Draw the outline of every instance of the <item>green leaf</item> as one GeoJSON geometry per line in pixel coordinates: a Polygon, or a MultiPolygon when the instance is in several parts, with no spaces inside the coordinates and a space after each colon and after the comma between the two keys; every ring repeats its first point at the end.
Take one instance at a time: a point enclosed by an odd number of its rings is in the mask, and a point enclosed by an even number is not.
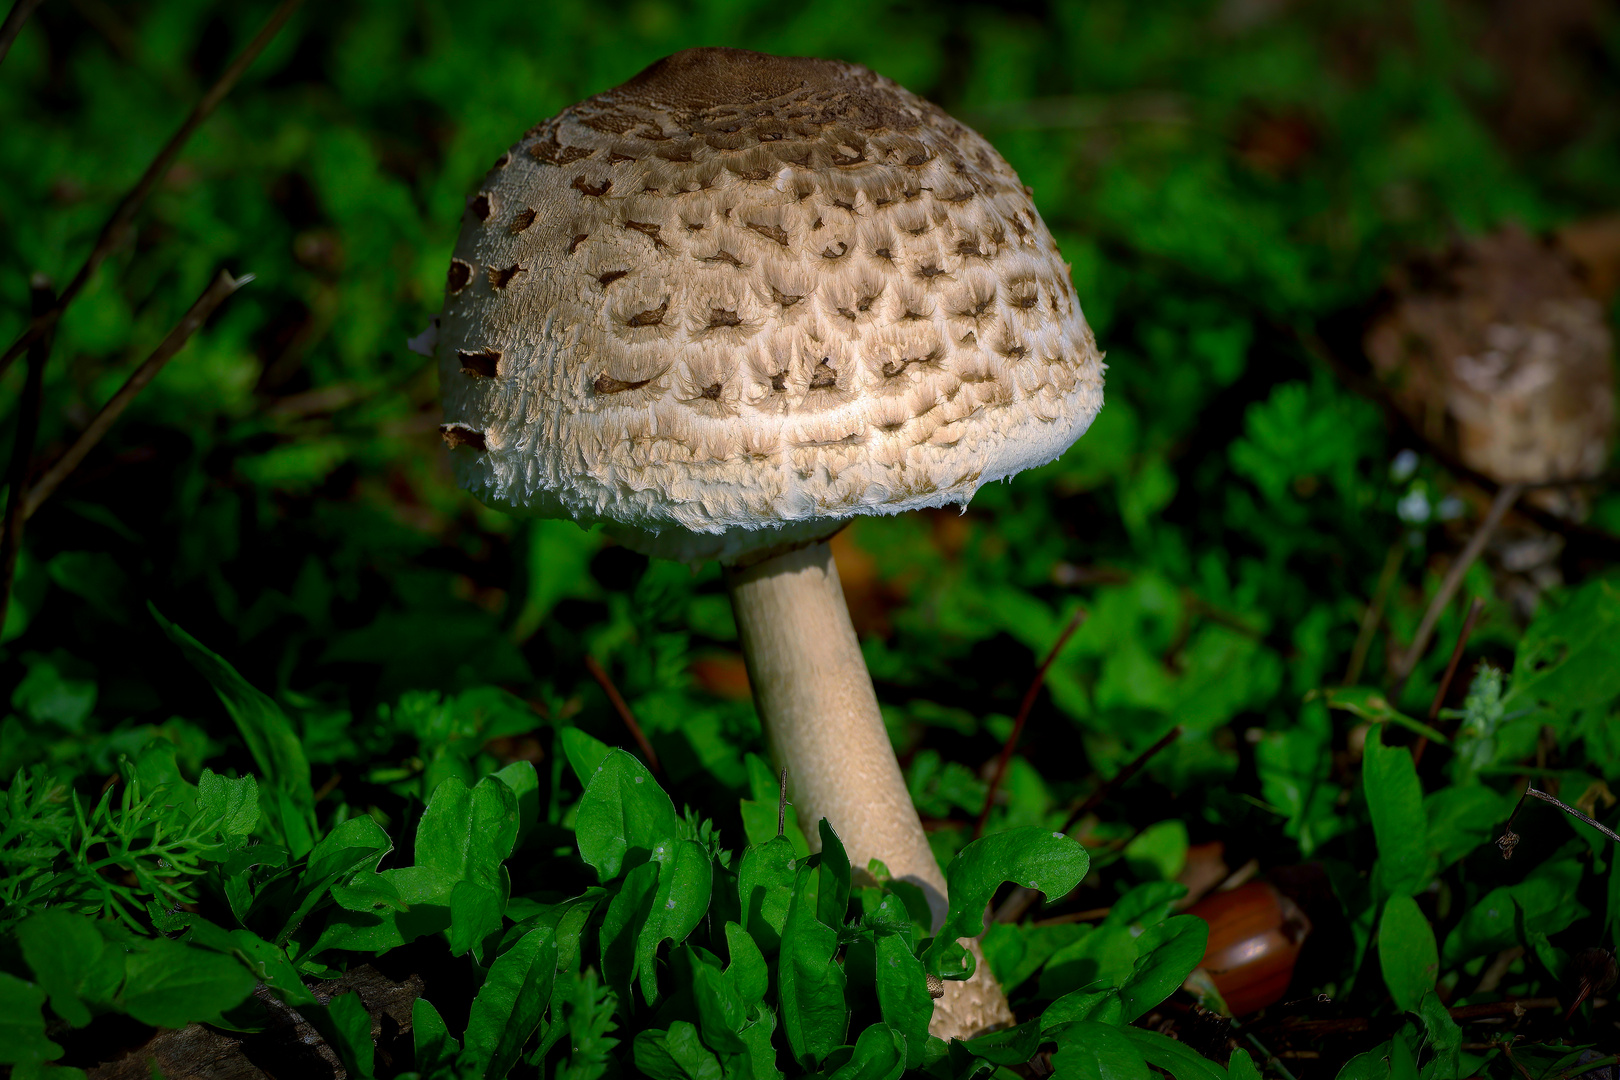
{"type": "Polygon", "coordinates": [[[653,848],[653,865],[658,867],[656,887],[637,930],[636,947],[637,968],[643,996],[649,1004],[656,1004],[659,998],[656,976],[656,952],[664,941],[681,943],[704,918],[711,897],[713,868],[707,851],[695,841],[664,839],[653,848]]]}
{"type": "Polygon", "coordinates": [[[1379,927],[1378,952],[1385,983],[1397,1008],[1406,1012],[1416,1012],[1423,996],[1434,989],[1439,969],[1438,947],[1431,926],[1411,897],[1397,893],[1387,901],[1379,927]]]}
{"type": "Polygon", "coordinates": [[[1074,943],[1061,949],[1050,958],[1039,979],[1039,991],[1042,996],[1054,997],[1063,996],[1079,990],[1117,988],[1123,986],[1133,973],[1138,955],[1135,936],[1128,925],[1105,925],[1097,927],[1074,943]]]}
{"type": "Polygon", "coordinates": [[[359,1080],[369,1080],[374,1071],[375,1049],[371,1034],[372,1021],[359,992],[349,992],[333,998],[326,1007],[334,1031],[338,1037],[334,1048],[342,1061],[349,1076],[359,1080]]]}
{"type": "Polygon", "coordinates": [[[1124,1009],[1123,1002],[1117,989],[1103,990],[1076,990],[1054,1000],[1043,1012],[1041,1018],[1044,1032],[1049,1034],[1062,1024],[1085,1021],[1119,1027],[1123,1022],[1124,1009]]]}
{"type": "Polygon", "coordinates": [[[501,1080],[517,1060],[522,1047],[538,1026],[549,999],[556,972],[556,944],[551,927],[542,926],[528,932],[493,962],[485,981],[473,1001],[464,1038],[468,1057],[484,1068],[482,1075],[492,1080],[501,1080]]]}
{"type": "Polygon", "coordinates": [[[1463,1032],[1435,991],[1429,990],[1423,995],[1416,1010],[1422,1020],[1435,1053],[1432,1075],[1438,1077],[1456,1077],[1460,1075],[1459,1067],[1463,1032]]]}
{"type": "Polygon", "coordinates": [[[1239,1048],[1233,1051],[1227,1065],[1227,1074],[1228,1080],[1262,1080],[1262,1074],[1246,1049],[1239,1048]]]}
{"type": "Polygon", "coordinates": [[[61,1056],[63,1048],[45,1038],[45,1021],[42,1008],[47,996],[45,989],[0,971],[0,1063],[11,1064],[48,1061],[61,1056]]]}
{"type": "Polygon", "coordinates": [[[827,1080],[897,1080],[905,1070],[907,1057],[906,1040],[882,1023],[875,1023],[863,1030],[857,1039],[850,1059],[829,1074],[827,1080]]]}
{"type": "Polygon", "coordinates": [[[192,830],[208,836],[219,835],[227,838],[248,837],[259,823],[260,811],[257,780],[251,776],[231,780],[204,768],[198,781],[198,808],[192,823],[192,830]]]}
{"type": "Polygon", "coordinates": [[[605,913],[599,935],[603,976],[627,1008],[631,1005],[631,988],[638,969],[638,940],[641,928],[645,922],[658,884],[659,864],[647,861],[625,873],[605,913]]]}
{"type": "Polygon", "coordinates": [[[512,852],[518,832],[518,797],[501,781],[487,776],[470,789],[457,778],[448,778],[435,787],[418,828],[416,844],[416,868],[432,873],[448,885],[440,900],[449,909],[452,953],[460,956],[498,928],[509,888],[501,863],[512,852]]]}
{"type": "Polygon", "coordinates": [[[734,981],[740,994],[745,1002],[762,1003],[768,990],[769,972],[768,966],[758,945],[742,926],[733,922],[726,922],[724,930],[730,957],[727,973],[734,981]]]}
{"type": "Polygon", "coordinates": [[[559,737],[571,769],[582,787],[588,787],[603,761],[615,749],[577,728],[567,727],[560,730],[559,737]]]}
{"type": "Polygon", "coordinates": [[[628,752],[616,749],[609,752],[591,774],[584,796],[580,800],[574,828],[581,857],[597,871],[599,880],[605,883],[619,876],[628,852],[637,849],[650,852],[658,841],[679,835],[677,816],[673,805],[646,768],[628,752]]]}
{"type": "Polygon", "coordinates": [[[843,927],[851,886],[851,869],[845,849],[828,821],[824,817],[818,824],[821,847],[819,869],[819,886],[817,916],[823,923],[836,929],[843,927]]]}
{"type": "Polygon", "coordinates": [[[1183,1044],[1158,1033],[1134,1027],[1118,1028],[1135,1046],[1148,1064],[1166,1070],[1176,1080],[1226,1080],[1225,1070],[1183,1044]]]}
{"type": "Polygon", "coordinates": [[[513,793],[517,800],[519,819],[519,825],[515,845],[520,846],[525,838],[538,822],[540,810],[539,781],[534,765],[527,761],[515,761],[493,774],[494,778],[506,785],[513,793]]]}
{"type": "Polygon", "coordinates": [[[1377,873],[1387,893],[1412,895],[1420,889],[1428,874],[1429,861],[1426,845],[1427,818],[1423,805],[1423,794],[1410,751],[1404,747],[1385,747],[1382,741],[1382,728],[1375,726],[1367,735],[1363,764],[1363,785],[1378,847],[1377,873]]]}
{"type": "Polygon", "coordinates": [[[91,919],[56,908],[40,912],[18,925],[16,932],[19,946],[40,987],[49,994],[51,1006],[58,1016],[75,1027],[84,1027],[92,1018],[90,1011],[80,999],[80,987],[102,955],[105,942],[95,923],[91,919]]]}
{"type": "Polygon", "coordinates": [[[422,1076],[428,1076],[450,1066],[460,1051],[460,1043],[450,1036],[438,1011],[426,998],[418,997],[412,1005],[412,1021],[415,1065],[422,1076]]]}
{"type": "Polygon", "coordinates": [[[995,1031],[963,1042],[964,1048],[974,1055],[1004,1066],[1025,1065],[1036,1053],[1043,1040],[1042,1035],[1041,1020],[1037,1018],[1016,1027],[995,1031]]]}
{"type": "Polygon", "coordinates": [[[289,846],[297,856],[307,851],[307,840],[314,830],[313,799],[309,766],[300,737],[279,706],[273,700],[250,684],[232,666],[147,604],[154,619],[191,664],[209,681],[241,734],[261,773],[290,800],[302,820],[304,832],[287,836],[289,846]]]}
{"type": "Polygon", "coordinates": [[[721,1080],[723,1073],[719,1060],[703,1046],[694,1025],[685,1021],[676,1021],[666,1030],[644,1030],[636,1038],[632,1049],[637,1072],[654,1080],[721,1080]]]}
{"type": "Polygon", "coordinates": [[[1587,909],[1574,899],[1584,876],[1583,864],[1572,858],[1554,858],[1542,863],[1516,885],[1494,888],[1466,912],[1446,937],[1441,954],[1447,964],[1461,963],[1474,957],[1518,945],[1531,945],[1521,937],[1520,928],[1554,935],[1587,915],[1587,909]]]}
{"type": "Polygon", "coordinates": [[[179,1029],[192,1021],[213,1017],[241,1003],[253,989],[256,979],[239,961],[218,953],[159,937],[145,941],[126,957],[126,980],[117,1000],[122,1010],[146,1024],[179,1029]]]}
{"type": "Polygon", "coordinates": [[[1136,941],[1137,957],[1131,974],[1119,990],[1124,1009],[1123,1018],[1128,1024],[1164,1000],[1180,987],[1204,955],[1209,935],[1209,924],[1197,916],[1181,915],[1147,928],[1136,941]]]}
{"type": "Polygon", "coordinates": [[[705,1044],[718,1053],[728,1054],[741,1052],[746,1048],[739,1035],[747,1022],[748,1007],[734,977],[725,972],[717,958],[703,950],[688,947],[684,950],[691,973],[691,991],[697,1012],[699,1029],[705,1044]]]}
{"type": "Polygon", "coordinates": [[[1053,1028],[1048,1034],[1058,1045],[1051,1059],[1055,1075],[1080,1080],[1149,1080],[1150,1074],[1141,1050],[1119,1028],[1092,1021],[1081,1020],[1062,1024],[1053,1028]]]}
{"type": "Polygon", "coordinates": [[[784,837],[776,837],[764,844],[747,848],[738,871],[738,888],[740,907],[744,925],[765,953],[776,951],[793,899],[793,888],[797,863],[792,843],[784,837]]]}
{"type": "Polygon", "coordinates": [[[843,1042],[849,1019],[844,997],[846,979],[842,967],[835,962],[839,941],[838,932],[817,919],[817,871],[810,866],[800,866],[796,876],[793,897],[781,939],[778,970],[780,1018],[792,1057],[805,1069],[814,1070],[825,1056],[843,1042]]]}
{"type": "Polygon", "coordinates": [[[287,917],[277,940],[284,943],[314,908],[327,898],[333,885],[356,876],[373,873],[380,859],[392,849],[390,837],[368,816],[362,815],[342,822],[317,844],[310,853],[297,889],[301,900],[287,917]]]}
{"type": "Polygon", "coordinates": [[[1060,897],[1075,888],[1088,871],[1090,860],[1084,848],[1064,834],[1036,828],[1021,828],[982,838],[965,846],[946,869],[950,906],[947,918],[936,934],[924,958],[929,970],[937,974],[946,948],[960,938],[977,936],[984,931],[983,918],[986,906],[1001,883],[1007,881],[1045,893],[1049,897],[1060,897]]]}
{"type": "Polygon", "coordinates": [[[905,1039],[908,1067],[915,1068],[921,1065],[933,1011],[933,1000],[928,992],[925,967],[914,952],[907,938],[897,934],[878,933],[875,942],[876,990],[882,1017],[886,1024],[905,1039]]]}

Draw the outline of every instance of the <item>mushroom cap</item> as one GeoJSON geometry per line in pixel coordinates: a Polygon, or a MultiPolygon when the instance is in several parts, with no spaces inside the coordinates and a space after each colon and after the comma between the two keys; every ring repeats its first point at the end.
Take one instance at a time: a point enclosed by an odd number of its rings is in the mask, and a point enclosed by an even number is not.
{"type": "Polygon", "coordinates": [[[486,503],[512,512],[604,523],[631,547],[670,558],[727,560],[830,534],[851,516],[966,503],[982,484],[1055,459],[1085,431],[1102,404],[1102,361],[1055,243],[1014,172],[983,138],[892,81],[849,63],[706,47],[677,53],[530,130],[492,169],[469,204],[450,269],[437,349],[451,457],[458,480],[486,503]]]}

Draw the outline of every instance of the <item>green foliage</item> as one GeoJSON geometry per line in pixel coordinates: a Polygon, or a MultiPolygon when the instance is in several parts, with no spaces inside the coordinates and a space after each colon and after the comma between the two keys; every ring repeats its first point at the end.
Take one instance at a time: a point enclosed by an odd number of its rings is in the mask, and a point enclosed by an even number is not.
{"type": "MultiPolygon", "coordinates": [[[[1515,222],[1540,233],[1620,206],[1615,15],[1594,13],[1564,51],[1499,50],[1508,5],[1040,3],[1020,6],[714,3],[409,4],[350,0],[304,7],[192,140],[59,327],[40,420],[41,457],[58,454],[222,265],[258,278],[217,313],[28,525],[0,656],[0,1059],[22,1076],[70,1075],[99,1033],[138,1023],[263,1027],[257,984],[311,1022],[354,1076],[859,1076],[1004,1077],[1044,1053],[1061,1076],[1247,1080],[1277,1071],[1240,1029],[1193,1052],[1184,1019],[1205,930],[1175,906],[1212,841],[1267,871],[1309,866],[1313,938],[1288,999],[1325,995],[1368,1027],[1288,1066],[1301,1077],[1572,1076],[1576,1044],[1609,1029],[1587,1006],[1562,1027],[1524,1025],[1511,1063],[1447,1008],[1567,994],[1567,958],[1620,934],[1620,854],[1598,833],[1538,801],[1520,808],[1511,862],[1492,847],[1528,779],[1613,826],[1620,780],[1620,583],[1578,544],[1534,579],[1479,562],[1399,695],[1390,672],[1477,514],[1302,342],[1353,355],[1365,312],[1407,254],[1515,222]],[[857,60],[928,96],[983,133],[1032,186],[1109,362],[1106,408],[1070,452],[953,510],[857,521],[838,542],[845,584],[907,783],[952,888],[943,931],[917,887],[847,861],[835,834],[788,814],[778,837],[778,779],[746,688],[721,573],[648,562],[567,521],[510,521],[457,491],[438,439],[434,374],[402,344],[437,312],[462,205],[493,157],[536,122],[676,49],[722,44],[857,60]],[[1021,1023],[954,1047],[928,1037],[928,977],[962,977],[986,909],[1034,883],[1050,906],[986,929],[981,944],[1021,1023]],[[309,985],[370,962],[436,972],[391,1063],[374,1047],[357,994],[319,1004],[309,985]],[[1079,608],[1088,616],[1051,665],[982,832],[987,776],[1035,667],[1079,608]],[[1177,724],[1180,736],[1075,824],[1085,847],[1055,834],[1079,805],[1177,724]],[[1429,704],[1472,595],[1487,600],[1449,696],[1431,722],[1429,704]],[[660,761],[644,764],[586,657],[608,674],[660,761]],[[1514,120],[1548,80],[1581,116],[1514,120]]],[[[269,7],[174,3],[39,8],[0,70],[0,340],[22,332],[31,270],[68,281],[129,184],[269,7]]],[[[0,445],[13,442],[23,364],[0,374],[0,445]]],[[[1620,495],[1598,490],[1590,522],[1615,531],[1620,495]]]]}

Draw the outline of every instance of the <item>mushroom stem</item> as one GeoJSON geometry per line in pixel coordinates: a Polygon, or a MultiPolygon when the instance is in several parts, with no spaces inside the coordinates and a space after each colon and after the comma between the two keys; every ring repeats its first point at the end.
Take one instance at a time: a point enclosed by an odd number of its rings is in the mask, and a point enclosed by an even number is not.
{"type": "MultiPolygon", "coordinates": [[[[830,546],[819,541],[743,567],[727,567],[727,581],[756,704],[777,762],[787,768],[791,800],[809,841],[817,843],[817,823],[825,817],[838,834],[858,875],[873,857],[882,861],[893,877],[919,886],[927,898],[936,930],[947,914],[946,883],[914,808],[892,748],[849,615],[830,546]]],[[[968,982],[946,982],[946,996],[937,1003],[931,1030],[942,1037],[966,1038],[1012,1020],[1006,1001],[974,942],[965,942],[977,956],[979,972],[968,982]]]]}

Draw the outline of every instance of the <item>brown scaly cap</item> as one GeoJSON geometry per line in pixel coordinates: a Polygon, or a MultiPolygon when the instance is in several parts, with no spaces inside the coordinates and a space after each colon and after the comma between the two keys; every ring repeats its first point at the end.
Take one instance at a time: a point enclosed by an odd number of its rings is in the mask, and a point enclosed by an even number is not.
{"type": "Polygon", "coordinates": [[[981,484],[1053,459],[1083,433],[1102,403],[1102,363],[1055,244],[1010,166],[979,136],[896,84],[854,64],[720,49],[682,51],[531,130],[494,168],[470,203],[450,269],[438,351],[447,422],[485,437],[482,450],[466,438],[452,456],[460,481],[492,506],[609,525],[641,550],[697,561],[825,535],[847,517],[966,502],[981,484]]]}

